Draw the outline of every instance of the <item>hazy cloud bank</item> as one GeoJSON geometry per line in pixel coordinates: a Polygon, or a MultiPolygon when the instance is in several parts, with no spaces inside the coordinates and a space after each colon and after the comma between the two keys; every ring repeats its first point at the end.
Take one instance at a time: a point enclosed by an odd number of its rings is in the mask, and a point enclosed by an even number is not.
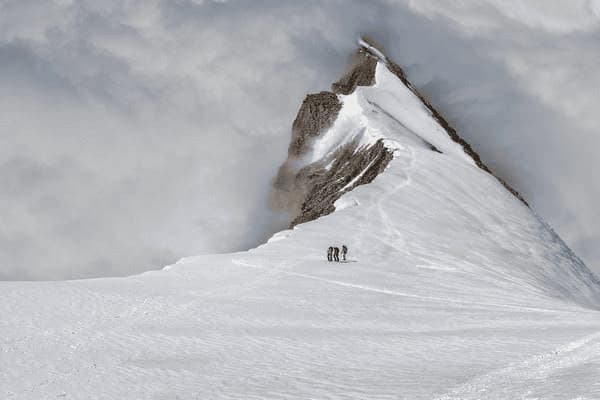
{"type": "Polygon", "coordinates": [[[280,225],[267,206],[269,183],[286,154],[291,122],[305,94],[326,88],[341,74],[360,34],[369,34],[379,40],[410,77],[474,145],[490,165],[527,197],[534,207],[593,268],[600,270],[600,218],[595,209],[600,197],[600,183],[593,177],[598,165],[594,152],[599,141],[596,91],[600,83],[599,2],[441,1],[288,1],[218,2],[185,0],[95,1],[0,0],[0,223],[0,279],[48,279],[132,273],[158,267],[185,255],[236,250],[256,245],[280,225]]]}

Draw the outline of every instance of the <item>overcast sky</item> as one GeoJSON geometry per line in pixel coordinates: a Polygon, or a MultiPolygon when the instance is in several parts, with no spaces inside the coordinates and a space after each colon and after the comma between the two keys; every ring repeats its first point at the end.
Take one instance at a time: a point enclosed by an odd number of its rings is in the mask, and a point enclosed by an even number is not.
{"type": "Polygon", "coordinates": [[[305,94],[325,89],[343,72],[360,34],[369,34],[380,43],[422,91],[499,174],[517,188],[591,268],[600,273],[600,181],[595,176],[600,163],[595,153],[600,140],[600,96],[600,5],[598,1],[500,0],[444,1],[314,1],[88,0],[0,0],[0,279],[49,279],[128,274],[159,267],[188,255],[239,250],[255,246],[283,225],[266,207],[270,181],[286,155],[291,123],[305,94]]]}

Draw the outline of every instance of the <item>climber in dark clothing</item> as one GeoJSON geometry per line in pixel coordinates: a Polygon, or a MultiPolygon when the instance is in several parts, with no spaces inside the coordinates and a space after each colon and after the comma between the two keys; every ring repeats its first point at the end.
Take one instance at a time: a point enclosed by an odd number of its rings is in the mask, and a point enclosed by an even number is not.
{"type": "Polygon", "coordinates": [[[330,263],[333,259],[332,258],[333,252],[333,248],[334,247],[330,246],[327,251],[327,259],[330,263]]]}
{"type": "Polygon", "coordinates": [[[342,258],[343,261],[346,261],[346,257],[348,250],[347,246],[345,245],[343,245],[341,250],[342,258]]]}
{"type": "Polygon", "coordinates": [[[338,247],[334,247],[333,250],[333,257],[334,261],[339,262],[339,251],[340,251],[338,247]]]}

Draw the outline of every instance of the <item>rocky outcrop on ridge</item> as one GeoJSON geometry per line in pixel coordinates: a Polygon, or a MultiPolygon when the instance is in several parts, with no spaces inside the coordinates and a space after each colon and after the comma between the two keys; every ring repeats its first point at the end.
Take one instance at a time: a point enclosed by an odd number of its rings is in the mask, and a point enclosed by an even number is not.
{"type": "Polygon", "coordinates": [[[378,60],[365,47],[361,47],[354,56],[349,70],[341,79],[334,83],[333,83],[331,88],[334,93],[347,95],[350,94],[355,90],[357,86],[372,86],[375,82],[375,72],[378,60]]]}
{"type": "Polygon", "coordinates": [[[289,156],[298,157],[305,153],[309,149],[310,139],[315,137],[331,126],[337,117],[342,105],[338,98],[334,93],[323,91],[319,93],[307,95],[303,102],[293,123],[292,128],[292,139],[288,151],[289,156]]]}
{"type": "Polygon", "coordinates": [[[380,139],[375,145],[358,149],[356,144],[352,143],[341,148],[333,154],[329,168],[325,168],[320,164],[311,164],[301,169],[295,178],[300,182],[306,182],[306,192],[298,214],[290,223],[291,228],[295,225],[313,220],[335,211],[334,203],[340,196],[358,186],[369,183],[375,179],[386,167],[392,158],[392,154],[384,145],[380,139]]]}

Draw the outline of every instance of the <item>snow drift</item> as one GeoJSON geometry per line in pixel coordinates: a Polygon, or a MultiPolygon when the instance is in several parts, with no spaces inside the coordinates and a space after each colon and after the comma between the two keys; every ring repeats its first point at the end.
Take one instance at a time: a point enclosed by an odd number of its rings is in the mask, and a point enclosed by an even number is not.
{"type": "Polygon", "coordinates": [[[361,53],[364,63],[335,85],[333,91],[307,98],[296,120],[288,159],[275,181],[274,201],[294,212],[290,229],[274,235],[268,243],[248,252],[187,258],[165,269],[131,277],[60,282],[0,282],[0,393],[7,398],[137,399],[142,398],[260,398],[429,399],[600,398],[600,362],[600,282],[547,225],[536,217],[516,193],[495,178],[467,144],[461,141],[380,52],[364,42],[361,53]],[[324,260],[327,246],[347,244],[350,250],[348,263],[331,263],[324,260]]]}

